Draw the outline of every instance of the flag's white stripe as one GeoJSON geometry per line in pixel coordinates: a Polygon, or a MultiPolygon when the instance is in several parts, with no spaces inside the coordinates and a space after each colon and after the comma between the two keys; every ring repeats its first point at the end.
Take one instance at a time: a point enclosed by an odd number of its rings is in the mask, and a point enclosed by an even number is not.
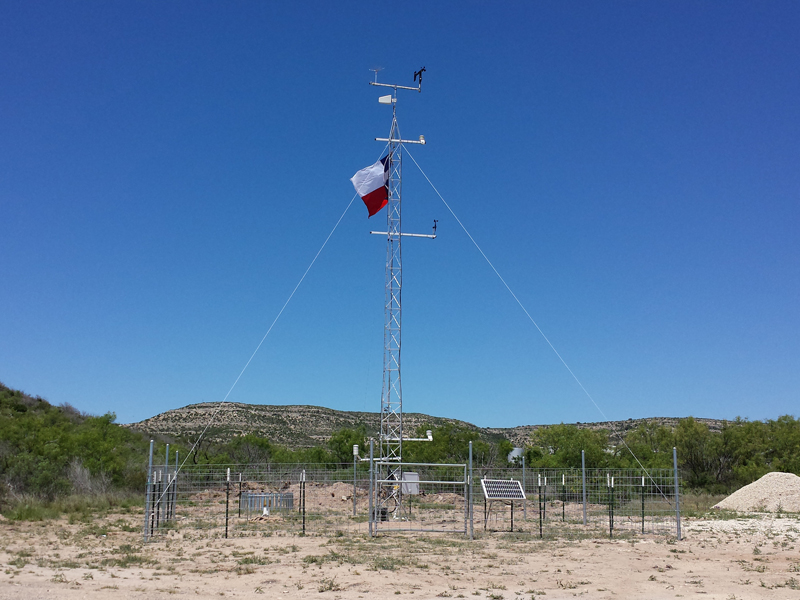
{"type": "Polygon", "coordinates": [[[385,170],[384,165],[380,160],[371,166],[358,171],[351,179],[356,191],[361,197],[365,196],[379,188],[385,185],[385,170]]]}

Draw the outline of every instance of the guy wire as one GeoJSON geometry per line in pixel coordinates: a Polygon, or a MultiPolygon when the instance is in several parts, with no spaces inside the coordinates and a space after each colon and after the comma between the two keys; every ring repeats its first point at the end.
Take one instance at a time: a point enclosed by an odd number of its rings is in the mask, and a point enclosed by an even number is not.
{"type": "MultiPolygon", "coordinates": [[[[526,308],[493,264],[456,214],[418,163],[405,145],[402,145],[406,152],[451,214],[507,290],[564,366],[581,389],[607,422],[613,423],[606,415],[561,355],[530,314],[526,308]]],[[[612,423],[611,428],[622,443],[668,503],[672,504],[651,475],[625,441],[624,438],[612,423]]]]}

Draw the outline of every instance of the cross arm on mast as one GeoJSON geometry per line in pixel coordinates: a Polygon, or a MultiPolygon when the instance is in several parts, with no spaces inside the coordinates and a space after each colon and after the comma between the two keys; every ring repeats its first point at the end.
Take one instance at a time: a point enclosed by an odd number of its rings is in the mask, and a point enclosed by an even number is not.
{"type": "Polygon", "coordinates": [[[389,232],[370,231],[369,233],[375,235],[397,236],[404,237],[410,237],[432,239],[436,239],[437,235],[436,234],[438,224],[438,220],[434,220],[433,230],[433,234],[421,234],[398,232],[393,233],[389,232]]]}
{"type": "Polygon", "coordinates": [[[389,84],[374,82],[369,82],[370,85],[381,87],[387,87],[395,89],[402,89],[421,92],[421,87],[414,87],[398,85],[393,84],[389,84]]]}
{"type": "MultiPolygon", "coordinates": [[[[426,239],[436,239],[437,236],[435,234],[429,235],[431,234],[424,234],[402,233],[392,235],[399,235],[403,237],[428,238],[426,239]]],[[[370,231],[369,234],[380,235],[390,235],[389,232],[370,231]]]]}
{"type": "Polygon", "coordinates": [[[388,142],[406,144],[418,144],[425,145],[426,143],[424,136],[421,135],[419,140],[407,140],[396,138],[375,138],[376,141],[388,142]]]}

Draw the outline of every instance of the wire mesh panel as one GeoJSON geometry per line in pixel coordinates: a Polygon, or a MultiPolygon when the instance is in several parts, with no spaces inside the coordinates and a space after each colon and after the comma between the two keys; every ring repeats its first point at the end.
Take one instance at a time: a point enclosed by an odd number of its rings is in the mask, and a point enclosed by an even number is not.
{"type": "MultiPolygon", "coordinates": [[[[173,485],[171,507],[172,522],[169,528],[177,526],[198,536],[229,537],[271,535],[275,533],[332,533],[340,530],[367,531],[367,513],[369,477],[365,466],[359,465],[356,470],[338,465],[204,465],[184,467],[173,485]]],[[[149,533],[154,536],[165,530],[162,519],[149,533]]],[[[147,494],[150,499],[158,495],[155,489],[147,494]]]]}
{"type": "Polygon", "coordinates": [[[146,541],[157,530],[171,526],[175,518],[175,513],[177,498],[177,474],[175,470],[170,471],[167,467],[158,467],[150,470],[145,496],[145,512],[144,535],[146,541]]]}
{"type": "MultiPolygon", "coordinates": [[[[653,469],[646,474],[640,470],[619,470],[591,469],[545,470],[528,469],[524,477],[525,500],[515,501],[514,530],[527,532],[543,537],[560,538],[635,535],[676,535],[677,523],[674,471],[670,469],[653,469]]],[[[487,531],[507,531],[510,527],[511,513],[507,509],[489,512],[487,516],[487,531]]],[[[508,480],[512,474],[521,479],[521,468],[484,471],[481,476],[508,480]]],[[[484,503],[484,497],[479,484],[473,495],[473,504],[484,503]]]]}
{"type": "Polygon", "coordinates": [[[390,478],[390,465],[375,460],[372,482],[367,464],[346,465],[261,464],[257,465],[189,465],[177,472],[155,468],[146,493],[145,539],[179,527],[185,534],[203,537],[266,536],[277,534],[332,534],[339,532],[384,534],[394,531],[424,531],[466,534],[472,517],[481,522],[484,494],[480,479],[516,481],[526,498],[514,501],[514,511],[500,505],[486,516],[486,531],[509,531],[514,518],[514,530],[551,538],[647,535],[676,535],[675,471],[668,469],[652,470],[647,474],[639,470],[566,469],[562,470],[482,469],[470,483],[466,465],[401,464],[401,480],[390,478]]]}

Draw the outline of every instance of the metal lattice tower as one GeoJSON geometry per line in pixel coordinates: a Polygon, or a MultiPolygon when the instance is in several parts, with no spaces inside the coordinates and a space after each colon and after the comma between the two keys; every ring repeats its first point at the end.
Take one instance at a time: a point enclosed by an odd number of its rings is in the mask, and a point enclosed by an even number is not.
{"type": "MultiPolygon", "coordinates": [[[[421,92],[421,82],[423,69],[415,74],[415,81],[419,75],[419,87],[411,87],[371,82],[370,85],[393,88],[393,94],[381,97],[378,102],[392,105],[392,121],[389,138],[375,138],[388,143],[388,179],[387,228],[385,232],[369,232],[387,236],[387,252],[385,276],[384,336],[383,379],[381,403],[380,460],[398,464],[396,468],[390,467],[387,480],[401,480],[400,465],[402,458],[403,424],[403,409],[401,375],[402,276],[402,262],[401,243],[402,237],[416,237],[436,239],[436,225],[432,235],[403,233],[401,222],[402,162],[402,144],[425,144],[424,136],[420,136],[419,140],[405,140],[401,138],[397,120],[397,89],[403,89],[421,92]]],[[[399,494],[393,499],[400,505],[399,494]]]]}
{"type": "Polygon", "coordinates": [[[402,434],[401,334],[402,312],[401,193],[402,181],[402,158],[399,132],[396,117],[396,103],[392,103],[393,115],[389,140],[399,140],[389,142],[389,170],[387,214],[387,247],[385,277],[383,376],[381,403],[380,452],[380,459],[400,462],[402,454],[402,434]]]}

